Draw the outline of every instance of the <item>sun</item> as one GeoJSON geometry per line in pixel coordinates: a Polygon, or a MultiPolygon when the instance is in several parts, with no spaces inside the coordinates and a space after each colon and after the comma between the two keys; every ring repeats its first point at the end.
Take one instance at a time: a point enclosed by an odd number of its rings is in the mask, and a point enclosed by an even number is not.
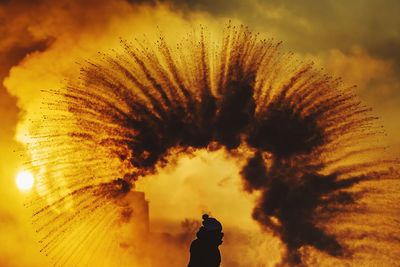
{"type": "Polygon", "coordinates": [[[16,179],[16,184],[19,190],[23,191],[27,191],[31,189],[33,187],[34,183],[34,178],[32,174],[30,172],[26,171],[21,171],[17,174],[16,179]]]}

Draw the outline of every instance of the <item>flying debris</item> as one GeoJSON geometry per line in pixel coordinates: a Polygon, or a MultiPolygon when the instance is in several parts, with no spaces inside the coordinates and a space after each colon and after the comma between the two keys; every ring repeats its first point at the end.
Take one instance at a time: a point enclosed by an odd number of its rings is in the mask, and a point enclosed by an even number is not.
{"type": "MultiPolygon", "coordinates": [[[[382,262],[383,266],[395,266],[400,260],[398,191],[399,184],[396,160],[375,159],[371,156],[379,149],[375,140],[383,134],[377,119],[358,99],[351,88],[344,86],[340,80],[325,74],[311,63],[298,61],[292,53],[283,53],[280,48],[281,44],[271,40],[264,40],[243,26],[227,25],[221,42],[211,42],[209,32],[202,28],[189,34],[177,46],[170,45],[162,34],[155,44],[145,40],[121,41],[122,52],[102,54],[82,65],[80,78],[69,81],[65,88],[44,90],[46,98],[42,108],[43,118],[31,132],[28,147],[32,155],[31,170],[37,175],[36,192],[30,203],[33,209],[33,222],[41,238],[42,251],[53,258],[56,265],[67,266],[90,262],[92,255],[106,251],[113,253],[109,248],[126,234],[114,229],[127,219],[126,206],[121,204],[135,187],[135,182],[169,164],[170,157],[202,149],[213,151],[223,148],[234,156],[243,146],[250,155],[241,172],[245,192],[259,192],[260,197],[254,208],[253,217],[268,234],[278,236],[286,247],[281,266],[311,265],[323,266],[323,257],[337,262],[341,265],[362,266],[361,262],[382,262]]],[[[110,261],[104,264],[114,266],[118,263],[110,261]]]]}

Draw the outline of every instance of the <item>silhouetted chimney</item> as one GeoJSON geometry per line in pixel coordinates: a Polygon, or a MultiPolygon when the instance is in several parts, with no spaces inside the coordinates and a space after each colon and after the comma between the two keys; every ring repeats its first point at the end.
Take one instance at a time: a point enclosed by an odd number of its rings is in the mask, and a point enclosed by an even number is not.
{"type": "Polygon", "coordinates": [[[149,220],[149,203],[145,198],[145,193],[143,192],[135,191],[131,191],[127,194],[126,199],[130,204],[130,208],[132,209],[131,220],[134,225],[135,229],[135,232],[139,234],[140,235],[146,235],[148,234],[150,229],[149,228],[150,223],[149,220]]]}

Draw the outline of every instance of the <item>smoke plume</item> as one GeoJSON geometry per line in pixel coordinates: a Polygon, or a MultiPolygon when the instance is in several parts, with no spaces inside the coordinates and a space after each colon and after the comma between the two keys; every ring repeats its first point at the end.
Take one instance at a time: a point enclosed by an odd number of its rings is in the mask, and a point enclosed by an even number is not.
{"type": "Polygon", "coordinates": [[[388,201],[380,212],[370,201],[394,194],[384,189],[392,183],[397,186],[396,162],[388,160],[372,160],[365,156],[377,149],[371,141],[382,133],[376,118],[341,81],[324,74],[310,63],[298,62],[292,54],[280,52],[280,44],[270,40],[262,40],[246,28],[228,25],[225,29],[221,42],[211,42],[208,31],[201,28],[189,34],[175,46],[170,45],[161,34],[156,44],[144,39],[132,41],[121,40],[121,51],[105,54],[82,65],[79,79],[71,79],[64,88],[45,91],[41,120],[35,121],[28,146],[35,156],[31,163],[33,171],[41,177],[36,198],[30,202],[34,209],[33,219],[41,236],[42,250],[61,264],[73,262],[70,258],[92,238],[98,238],[93,234],[96,227],[107,227],[123,220],[123,207],[120,203],[138,180],[155,173],[178,155],[190,154],[199,149],[214,151],[224,148],[232,157],[246,158],[241,172],[244,189],[250,193],[257,192],[261,194],[254,208],[253,217],[266,232],[278,236],[287,248],[282,264],[291,266],[312,264],[320,253],[343,262],[353,262],[360,258],[380,252],[385,254],[387,263],[398,261],[398,253],[393,253],[398,247],[398,221],[390,210],[395,203],[388,201]],[[385,218],[385,224],[377,228],[377,221],[359,219],[377,212],[385,218]],[[63,243],[70,238],[83,241],[75,248],[63,249],[63,243]],[[82,236],[82,224],[87,225],[86,236],[82,236]],[[378,249],[372,240],[379,240],[383,245],[378,249]],[[362,156],[360,163],[350,160],[356,156],[362,156]],[[358,244],[362,238],[367,243],[358,244]]]}

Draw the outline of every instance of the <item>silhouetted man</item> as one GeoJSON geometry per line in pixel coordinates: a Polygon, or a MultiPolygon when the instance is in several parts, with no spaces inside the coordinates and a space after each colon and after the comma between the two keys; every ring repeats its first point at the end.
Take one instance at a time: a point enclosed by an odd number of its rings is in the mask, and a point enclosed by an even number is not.
{"type": "Polygon", "coordinates": [[[190,249],[190,259],[188,267],[219,267],[221,262],[221,257],[219,249],[219,245],[222,244],[223,233],[222,232],[222,226],[220,222],[214,218],[209,217],[206,213],[202,216],[203,220],[202,225],[196,235],[197,239],[192,242],[190,249]]]}

